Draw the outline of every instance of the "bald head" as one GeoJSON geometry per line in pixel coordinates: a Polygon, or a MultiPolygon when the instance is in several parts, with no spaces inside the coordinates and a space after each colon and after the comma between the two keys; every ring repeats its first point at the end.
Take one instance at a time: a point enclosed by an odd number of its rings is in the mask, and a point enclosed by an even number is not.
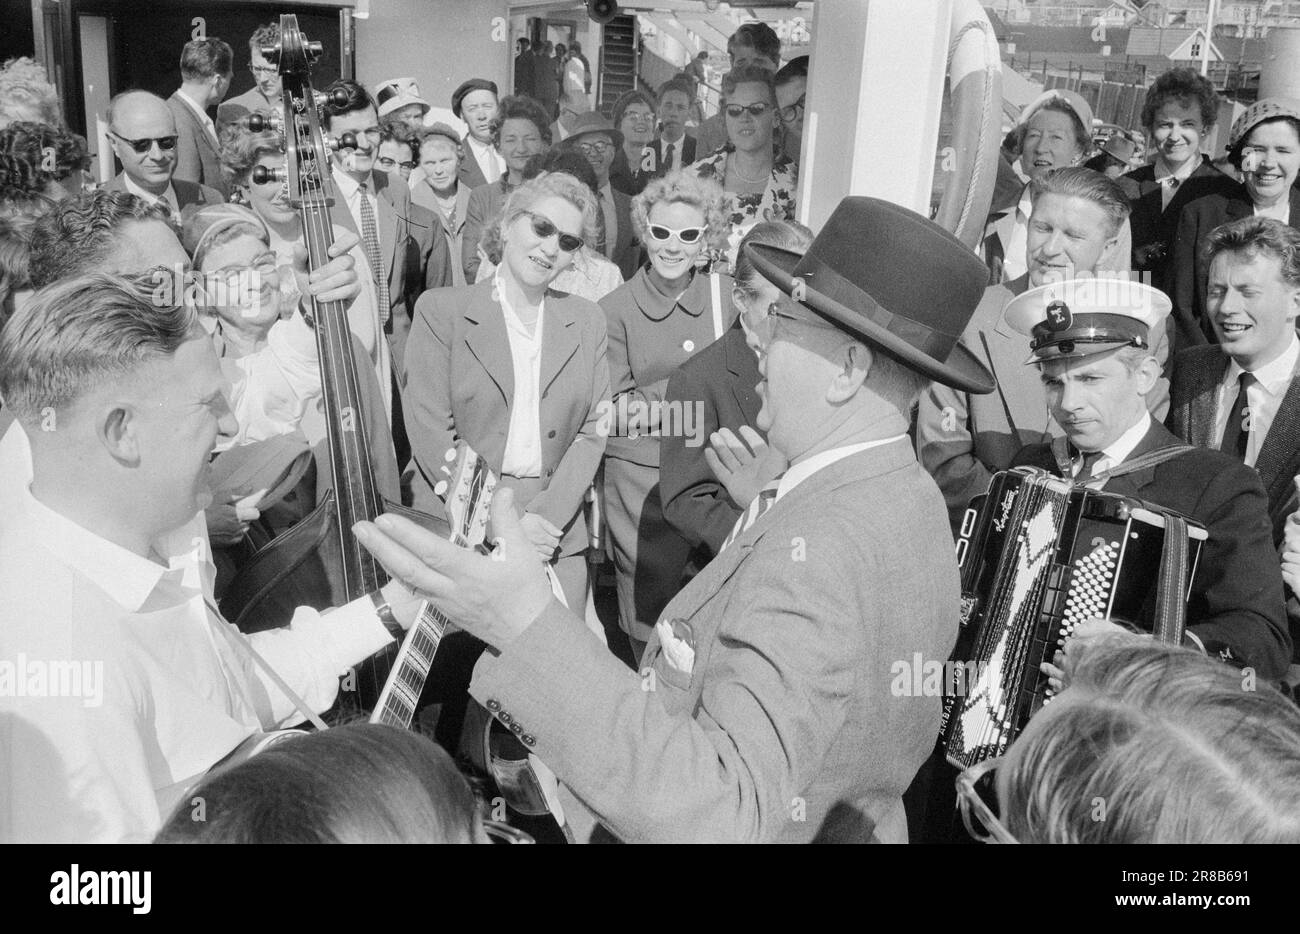
{"type": "Polygon", "coordinates": [[[162,98],[146,91],[127,91],[113,97],[108,108],[108,119],[114,152],[122,163],[125,174],[139,187],[150,194],[161,196],[169,186],[176,161],[176,129],[174,117],[162,98]]]}

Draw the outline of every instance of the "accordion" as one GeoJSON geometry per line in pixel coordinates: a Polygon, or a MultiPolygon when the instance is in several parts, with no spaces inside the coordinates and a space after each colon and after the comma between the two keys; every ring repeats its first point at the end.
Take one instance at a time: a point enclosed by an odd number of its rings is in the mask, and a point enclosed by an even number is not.
{"type": "Polygon", "coordinates": [[[1186,602],[1206,531],[1197,522],[1133,498],[1082,487],[1037,469],[1023,467],[995,473],[986,495],[974,499],[964,519],[957,545],[963,595],[961,626],[945,691],[941,737],[948,761],[962,769],[1002,754],[1032,716],[1052,697],[1040,664],[1050,660],[1078,624],[1093,618],[1109,618],[1132,625],[1164,641],[1179,642],[1183,635],[1186,602]]]}

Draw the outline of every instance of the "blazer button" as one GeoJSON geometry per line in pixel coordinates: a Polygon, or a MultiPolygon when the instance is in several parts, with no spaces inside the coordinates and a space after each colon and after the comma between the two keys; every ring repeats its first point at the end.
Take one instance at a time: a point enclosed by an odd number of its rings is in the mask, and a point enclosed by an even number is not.
{"type": "Polygon", "coordinates": [[[494,699],[490,699],[485,703],[488,710],[495,712],[499,711],[501,707],[500,703],[494,699]]]}
{"type": "Polygon", "coordinates": [[[551,429],[548,433],[548,438],[552,439],[556,437],[556,431],[551,429]]]}
{"type": "Polygon", "coordinates": [[[536,738],[529,734],[525,734],[520,738],[524,745],[531,748],[536,745],[536,738]]]}

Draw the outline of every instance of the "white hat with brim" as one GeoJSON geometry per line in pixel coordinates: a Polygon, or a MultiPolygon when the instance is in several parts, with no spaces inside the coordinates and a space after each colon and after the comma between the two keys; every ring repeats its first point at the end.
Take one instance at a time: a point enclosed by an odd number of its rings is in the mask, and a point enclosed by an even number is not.
{"type": "Polygon", "coordinates": [[[1123,278],[1082,278],[1048,284],[1030,289],[1008,302],[1004,310],[1004,318],[1014,330],[1030,339],[1031,356],[1027,364],[1062,358],[1081,358],[1126,347],[1150,350],[1155,342],[1153,338],[1171,311],[1171,300],[1162,292],[1142,283],[1123,278]]]}

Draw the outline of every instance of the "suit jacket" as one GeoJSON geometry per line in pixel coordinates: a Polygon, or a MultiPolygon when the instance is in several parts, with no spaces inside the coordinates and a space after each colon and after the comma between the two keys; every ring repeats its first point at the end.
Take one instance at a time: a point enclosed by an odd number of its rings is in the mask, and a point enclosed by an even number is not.
{"type": "MultiPolygon", "coordinates": [[[[432,490],[443,477],[444,455],[457,438],[466,440],[500,475],[514,396],[513,363],[502,309],[492,298],[491,280],[472,286],[427,292],[418,302],[402,378],[404,415],[416,470],[412,485],[415,508],[442,516],[441,502],[432,490]]],[[[606,445],[600,421],[608,415],[609,385],[605,362],[606,334],[604,316],[597,305],[577,297],[550,290],[546,296],[541,373],[541,429],[543,490],[522,507],[569,531],[561,545],[562,553],[575,553],[586,546],[586,523],[580,520],[584,496],[593,479],[606,445]]]]}
{"type": "Polygon", "coordinates": [[[530,50],[517,55],[514,60],[514,94],[533,97],[535,80],[532,61],[533,54],[530,50]]]}
{"type": "Polygon", "coordinates": [[[458,180],[460,186],[471,192],[488,183],[487,179],[469,143],[462,143],[464,154],[458,170],[458,180]]]}
{"type": "Polygon", "coordinates": [[[442,214],[431,186],[426,182],[421,182],[411,188],[412,199],[417,205],[430,211],[438,222],[445,237],[451,259],[452,275],[451,285],[460,286],[468,284],[465,278],[462,260],[463,252],[463,233],[467,225],[470,190],[462,184],[458,184],[454,210],[454,224],[442,214]]]}
{"type": "MultiPolygon", "coordinates": [[[[1176,357],[1167,427],[1189,444],[1217,450],[1215,435],[1218,412],[1218,392],[1231,359],[1217,344],[1186,349],[1176,357]]],[[[1268,499],[1268,508],[1275,545],[1281,545],[1286,517],[1300,508],[1293,480],[1300,471],[1300,367],[1295,373],[1261,446],[1255,467],[1268,499]]]]}
{"type": "MultiPolygon", "coordinates": [[[[377,222],[384,272],[387,277],[391,313],[386,329],[392,351],[394,372],[400,372],[404,350],[411,326],[412,310],[417,299],[427,289],[446,287],[452,284],[451,258],[445,237],[438,235],[440,224],[432,212],[413,203],[406,183],[376,170],[372,175],[377,201],[377,222]]],[[[357,225],[345,201],[339,196],[330,208],[333,221],[360,235],[357,225]]]]}
{"type": "MultiPolygon", "coordinates": [[[[1236,183],[1227,189],[1213,192],[1188,203],[1181,212],[1172,249],[1172,261],[1168,281],[1174,286],[1170,296],[1173,303],[1171,334],[1175,341],[1173,349],[1176,353],[1186,347],[1219,342],[1206,312],[1206,293],[1209,265],[1202,252],[1210,233],[1221,224],[1253,215],[1254,206],[1244,183],[1236,183]]],[[[1300,228],[1300,189],[1293,187],[1290,192],[1290,226],[1300,228]]]]}
{"type": "Polygon", "coordinates": [[[1171,247],[1174,242],[1182,209],[1193,200],[1214,192],[1225,192],[1235,186],[1235,181],[1214,167],[1208,156],[1202,155],[1200,163],[1188,178],[1176,189],[1167,209],[1162,208],[1162,186],[1155,182],[1155,165],[1144,165],[1117,180],[1129,196],[1131,208],[1130,222],[1132,233],[1133,271],[1151,274],[1151,285],[1172,295],[1173,283],[1169,276],[1171,261],[1171,247]],[[1162,245],[1158,252],[1151,252],[1162,245]]]}
{"type": "MultiPolygon", "coordinates": [[[[1038,368],[1027,363],[1030,356],[1029,339],[1012,329],[1003,316],[1006,304],[1029,287],[1027,275],[1003,284],[990,286],[962,334],[961,343],[992,370],[997,382],[994,393],[982,395],[966,393],[933,382],[920,397],[917,419],[917,442],[919,459],[935,478],[946,500],[954,532],[959,528],[971,498],[985,492],[993,472],[1009,467],[1017,453],[1028,444],[1045,443],[1062,434],[1049,412],[1038,368]]],[[[1163,419],[1168,402],[1168,381],[1162,377],[1148,401],[1154,418],[1163,419]]],[[[1164,366],[1169,350],[1163,338],[1152,351],[1164,366]]]]}
{"type": "Polygon", "coordinates": [[[669,378],[664,399],[686,406],[697,406],[702,418],[695,435],[671,433],[660,440],[660,493],[665,519],[693,546],[704,544],[716,555],[746,505],[735,503],[709,467],[704,455],[710,434],[724,427],[737,433],[744,424],[758,431],[755,422],[762,403],[755,387],[761,378],[756,356],[747,345],[744,331],[738,319],[721,338],[684,362],[669,378]]]}
{"type": "MultiPolygon", "coordinates": [[[[1254,470],[1218,451],[1195,448],[1158,465],[1108,480],[1104,490],[1133,497],[1170,509],[1201,522],[1209,532],[1198,563],[1187,608],[1188,631],[1198,637],[1209,655],[1252,668],[1265,680],[1281,679],[1293,653],[1287,626],[1280,565],[1273,543],[1264,491],[1254,470]]],[[[1041,467],[1063,477],[1064,441],[1051,445],[1033,445],[1020,452],[1014,464],[1041,467]]],[[[1155,422],[1127,459],[1181,443],[1164,426],[1155,422]]]]}
{"type": "MultiPolygon", "coordinates": [[[[173,178],[171,183],[177,199],[178,206],[182,211],[189,205],[194,204],[200,206],[225,203],[225,199],[219,191],[208,186],[184,180],[173,178]]],[[[124,171],[116,176],[104,186],[108,190],[123,192],[130,192],[124,183],[124,171]]]]}
{"type": "MultiPolygon", "coordinates": [[[[614,205],[617,228],[614,237],[613,251],[608,256],[619,268],[625,281],[632,279],[641,265],[641,250],[632,226],[631,207],[631,197],[611,187],[614,205]]],[[[605,235],[607,243],[610,235],[606,230],[605,235]]]]}
{"type": "MultiPolygon", "coordinates": [[[[661,137],[656,137],[648,148],[651,153],[651,177],[661,177],[668,174],[663,151],[665,144],[661,137]]],[[[688,133],[674,144],[679,147],[681,152],[680,164],[683,169],[696,161],[697,143],[696,138],[688,133]]]]}
{"type": "Polygon", "coordinates": [[[641,193],[654,175],[646,166],[645,162],[651,151],[651,147],[643,147],[641,155],[633,165],[621,147],[617,149],[609,174],[611,187],[617,192],[621,192],[631,198],[641,193]]]}
{"type": "Polygon", "coordinates": [[[219,191],[224,199],[229,196],[229,188],[221,171],[217,142],[197,116],[191,106],[175,92],[166,102],[174,117],[178,135],[177,146],[177,159],[173,177],[205,185],[219,191]]]}
{"type": "Polygon", "coordinates": [[[505,723],[519,726],[521,739],[616,836],[628,842],[751,842],[867,841],[904,842],[908,833],[900,796],[936,743],[940,699],[899,687],[898,672],[915,658],[946,659],[955,640],[960,587],[941,498],[903,440],[855,453],[817,471],[781,498],[684,588],[660,616],[694,639],[695,664],[689,673],[669,663],[653,635],[636,678],[557,601],[498,655],[479,659],[471,686],[471,694],[505,723]]]}
{"type": "Polygon", "coordinates": [[[494,183],[484,183],[473,189],[469,197],[466,212],[466,222],[462,231],[460,261],[468,284],[474,283],[481,262],[478,252],[479,241],[485,228],[495,220],[504,207],[508,192],[506,176],[494,183]]]}
{"type": "Polygon", "coordinates": [[[219,132],[227,125],[255,112],[280,114],[282,109],[279,102],[271,103],[261,93],[256,84],[249,90],[235,97],[218,104],[216,124],[219,132]]]}

